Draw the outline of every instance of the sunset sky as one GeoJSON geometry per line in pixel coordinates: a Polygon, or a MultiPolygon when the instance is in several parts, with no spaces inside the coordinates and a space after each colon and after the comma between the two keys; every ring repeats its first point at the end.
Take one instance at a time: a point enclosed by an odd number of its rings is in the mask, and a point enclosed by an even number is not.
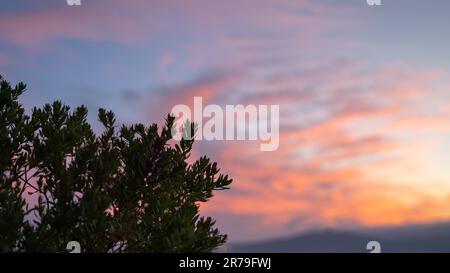
{"type": "Polygon", "coordinates": [[[72,106],[83,104],[90,109],[89,120],[100,130],[96,117],[97,108],[104,107],[113,110],[121,123],[161,123],[173,106],[179,103],[192,103],[194,96],[202,96],[204,104],[280,105],[280,147],[274,152],[260,152],[258,141],[200,141],[195,144],[194,158],[205,155],[218,162],[222,171],[234,179],[231,190],[219,193],[201,209],[203,214],[217,218],[217,226],[234,242],[286,236],[304,231],[325,228],[349,228],[387,226],[450,220],[450,0],[383,0],[383,6],[368,6],[364,0],[83,0],[81,6],[67,6],[65,0],[0,0],[0,72],[10,83],[27,82],[29,91],[21,99],[27,109],[58,99],[72,106]]]}

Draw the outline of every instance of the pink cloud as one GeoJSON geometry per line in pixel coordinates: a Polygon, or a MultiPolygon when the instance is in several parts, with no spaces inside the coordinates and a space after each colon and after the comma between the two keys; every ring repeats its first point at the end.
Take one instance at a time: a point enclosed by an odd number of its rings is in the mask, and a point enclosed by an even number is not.
{"type": "MultiPolygon", "coordinates": [[[[182,1],[174,2],[141,0],[129,5],[116,1],[88,4],[80,9],[61,8],[6,15],[0,18],[3,40],[25,47],[39,47],[59,38],[79,39],[94,42],[113,42],[125,45],[139,46],[160,42],[152,39],[177,38],[176,50],[168,48],[155,62],[163,70],[176,64],[189,69],[197,78],[188,82],[172,82],[148,93],[148,99],[139,97],[137,104],[151,121],[157,122],[176,104],[192,105],[194,96],[201,96],[205,104],[279,104],[281,111],[281,132],[280,147],[276,152],[260,153],[258,142],[196,142],[193,158],[205,153],[220,164],[222,171],[235,179],[231,191],[218,194],[210,203],[202,205],[202,210],[208,214],[257,219],[258,228],[250,224],[246,226],[227,225],[241,239],[293,232],[319,226],[358,225],[381,225],[450,219],[450,187],[447,182],[450,174],[437,167],[442,158],[450,159],[448,152],[436,153],[435,149],[449,137],[448,79],[442,79],[448,72],[417,68],[412,65],[375,62],[359,58],[342,57],[349,48],[340,52],[336,45],[353,43],[342,38],[328,37],[328,31],[349,26],[350,15],[347,10],[334,10],[315,1],[277,1],[276,8],[273,1],[182,1]],[[181,34],[188,34],[190,41],[181,34]]],[[[120,73],[122,68],[111,64],[104,69],[120,73]]]]}
{"type": "Polygon", "coordinates": [[[80,7],[59,7],[37,10],[33,10],[20,13],[8,14],[0,17],[0,25],[2,25],[2,39],[6,42],[14,43],[27,48],[32,48],[50,44],[54,39],[61,38],[71,38],[80,39],[92,42],[109,41],[129,45],[145,40],[152,36],[152,32],[160,28],[162,23],[155,20],[148,20],[144,25],[146,18],[152,18],[136,12],[138,10],[132,10],[127,14],[127,9],[124,9],[119,6],[120,2],[112,1],[108,4],[103,2],[103,6],[98,2],[95,4],[88,3],[80,7]],[[130,16],[134,16],[134,20],[129,20],[130,16]]]}
{"type": "MultiPolygon", "coordinates": [[[[322,102],[317,102],[316,94],[301,95],[303,91],[293,88],[277,94],[276,90],[251,94],[246,102],[280,103],[282,109],[297,107],[297,111],[282,114],[282,121],[297,120],[297,126],[292,127],[293,122],[282,130],[279,150],[272,153],[260,153],[257,144],[247,142],[215,143],[224,147],[212,154],[222,165],[224,172],[229,173],[236,181],[233,187],[236,193],[220,195],[204,208],[205,212],[223,214],[259,215],[267,228],[278,231],[280,235],[319,226],[337,226],[344,222],[353,225],[395,225],[414,222],[439,221],[450,217],[447,208],[449,204],[450,188],[445,181],[450,177],[433,166],[439,160],[430,152],[449,135],[448,112],[440,111],[431,115],[421,111],[421,104],[447,94],[438,90],[434,84],[436,78],[434,72],[420,71],[410,71],[400,76],[400,69],[394,77],[381,73],[376,73],[376,81],[385,84],[380,87],[368,85],[369,76],[357,77],[349,80],[355,88],[345,89],[333,87],[334,82],[337,86],[352,74],[343,73],[342,77],[334,78],[328,83],[324,93],[331,96],[322,102]],[[330,110],[330,114],[322,118],[313,119],[312,125],[303,125],[302,108],[320,103],[320,108],[306,108],[315,111],[330,110]],[[292,231],[291,224],[300,214],[308,219],[292,231]],[[438,192],[448,193],[444,197],[437,196],[438,192]],[[429,205],[426,209],[417,209],[424,204],[429,205]],[[418,133],[426,137],[414,138],[418,133]],[[436,190],[423,190],[430,186],[436,190]],[[345,108],[335,107],[342,104],[345,108]]],[[[299,82],[308,82],[310,78],[300,78],[299,82]]]]}
{"type": "MultiPolygon", "coordinates": [[[[217,3],[201,0],[187,2],[183,1],[168,2],[159,0],[153,1],[135,0],[131,5],[118,0],[103,1],[88,2],[79,7],[58,6],[15,13],[5,13],[0,19],[0,24],[2,28],[2,40],[11,43],[27,48],[32,48],[48,45],[58,38],[66,38],[79,39],[94,42],[113,42],[125,45],[140,45],[162,35],[173,35],[172,30],[182,28],[194,35],[201,33],[205,36],[212,36],[212,43],[218,42],[222,43],[230,39],[233,44],[239,44],[239,39],[246,39],[232,34],[223,35],[227,33],[233,33],[235,29],[247,29],[253,31],[259,29],[271,32],[300,27],[304,30],[309,29],[313,32],[327,28],[335,27],[342,22],[321,19],[332,13],[332,10],[323,5],[307,0],[293,2],[286,0],[279,1],[275,6],[272,1],[229,1],[217,3]],[[268,10],[272,14],[270,22],[266,18],[268,10]]],[[[258,42],[261,46],[268,43],[260,43],[256,37],[250,43],[258,42]]],[[[305,32],[301,40],[306,38],[305,32]]],[[[271,40],[272,45],[276,39],[271,40]]]]}

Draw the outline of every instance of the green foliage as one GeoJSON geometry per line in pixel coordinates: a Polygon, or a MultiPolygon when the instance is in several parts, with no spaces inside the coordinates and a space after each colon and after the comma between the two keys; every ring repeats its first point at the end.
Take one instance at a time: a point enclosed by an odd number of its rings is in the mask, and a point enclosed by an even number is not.
{"type": "Polygon", "coordinates": [[[98,117],[105,129],[101,136],[96,136],[86,120],[88,112],[84,105],[72,111],[59,101],[32,110],[32,116],[27,116],[17,99],[27,87],[21,83],[13,87],[0,76],[1,86],[0,96],[0,252],[64,252],[69,241],[79,241],[83,252],[209,252],[225,242],[226,238],[214,226],[215,222],[210,218],[200,217],[198,210],[199,202],[206,202],[213,196],[212,191],[225,189],[233,181],[220,173],[217,165],[204,156],[191,165],[187,163],[193,144],[193,138],[186,138],[177,143],[172,142],[171,129],[175,119],[169,115],[166,120],[166,126],[160,129],[154,124],[149,127],[139,124],[118,128],[115,124],[115,115],[111,112],[100,108],[98,117]]]}

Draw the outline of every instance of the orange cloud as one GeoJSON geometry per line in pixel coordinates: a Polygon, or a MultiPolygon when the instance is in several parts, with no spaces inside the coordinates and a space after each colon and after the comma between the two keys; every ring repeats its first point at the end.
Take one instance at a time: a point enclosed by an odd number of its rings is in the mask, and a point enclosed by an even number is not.
{"type": "MultiPolygon", "coordinates": [[[[131,6],[117,0],[88,2],[80,8],[65,7],[1,15],[2,43],[11,43],[27,49],[46,46],[59,39],[75,39],[93,42],[113,42],[132,49],[157,44],[165,54],[155,57],[155,64],[163,71],[176,65],[182,78],[146,92],[129,92],[126,97],[137,104],[133,111],[141,110],[146,114],[145,119],[156,122],[176,104],[192,105],[193,97],[202,96],[204,104],[280,104],[281,124],[280,148],[275,152],[261,153],[257,142],[197,142],[192,155],[206,154],[219,163],[223,171],[235,179],[230,192],[220,192],[210,203],[201,205],[204,212],[229,218],[245,224],[238,226],[225,223],[238,237],[279,235],[320,226],[372,225],[387,225],[449,219],[450,173],[444,165],[449,159],[449,106],[448,72],[431,69],[419,69],[417,65],[384,63],[352,54],[352,41],[331,35],[332,31],[354,26],[350,22],[353,17],[346,7],[330,6],[310,0],[297,1],[281,0],[276,2],[268,0],[231,1],[158,1],[136,0],[131,6]],[[164,48],[167,41],[172,42],[170,48],[164,48]],[[247,217],[255,223],[246,222],[247,217]]],[[[105,68],[118,74],[125,68],[119,63],[105,68]]],[[[0,66],[4,63],[0,54],[0,66]]]]}
{"type": "MultiPolygon", "coordinates": [[[[402,224],[446,220],[450,219],[448,208],[450,204],[450,172],[445,172],[436,165],[440,160],[435,150],[449,135],[449,117],[445,103],[432,115],[421,109],[425,102],[439,101],[439,97],[448,94],[444,92],[436,92],[433,73],[392,71],[379,73],[376,80],[386,84],[362,94],[366,80],[363,76],[354,81],[355,87],[344,92],[335,92],[332,86],[323,91],[331,96],[318,109],[310,108],[312,112],[330,108],[331,113],[313,120],[310,125],[303,125],[301,105],[316,104],[316,94],[300,95],[302,91],[293,89],[278,94],[274,91],[261,92],[261,97],[254,93],[249,96],[249,101],[280,103],[281,110],[299,105],[298,110],[292,112],[295,116],[284,119],[286,111],[280,122],[282,129],[279,150],[271,153],[260,153],[255,143],[243,142],[215,143],[224,147],[212,154],[222,164],[224,172],[229,173],[235,180],[232,191],[228,194],[221,194],[210,204],[204,206],[204,211],[211,214],[260,215],[260,224],[266,228],[279,231],[279,235],[315,227],[351,225],[369,226],[402,224]],[[297,120],[297,125],[283,126],[283,121],[297,120]],[[343,104],[346,108],[334,107],[343,104]],[[300,215],[300,224],[295,224],[300,215]],[[393,72],[397,77],[391,78],[393,72]],[[372,99],[381,96],[380,100],[372,99]]],[[[300,78],[300,82],[307,82],[309,78],[300,78]]],[[[450,154],[444,152],[443,157],[449,159],[450,154]]]]}

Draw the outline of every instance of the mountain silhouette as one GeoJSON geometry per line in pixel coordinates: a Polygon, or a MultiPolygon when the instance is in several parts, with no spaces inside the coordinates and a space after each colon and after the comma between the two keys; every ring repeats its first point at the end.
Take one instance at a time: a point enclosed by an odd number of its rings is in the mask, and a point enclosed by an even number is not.
{"type": "Polygon", "coordinates": [[[398,227],[375,228],[371,229],[350,230],[325,230],[306,233],[295,236],[258,242],[233,244],[229,247],[232,252],[308,252],[319,253],[324,252],[349,253],[367,253],[371,251],[366,249],[368,241],[378,241],[381,245],[381,252],[450,252],[450,223],[435,223],[437,224],[415,225],[410,225],[398,227]]]}

